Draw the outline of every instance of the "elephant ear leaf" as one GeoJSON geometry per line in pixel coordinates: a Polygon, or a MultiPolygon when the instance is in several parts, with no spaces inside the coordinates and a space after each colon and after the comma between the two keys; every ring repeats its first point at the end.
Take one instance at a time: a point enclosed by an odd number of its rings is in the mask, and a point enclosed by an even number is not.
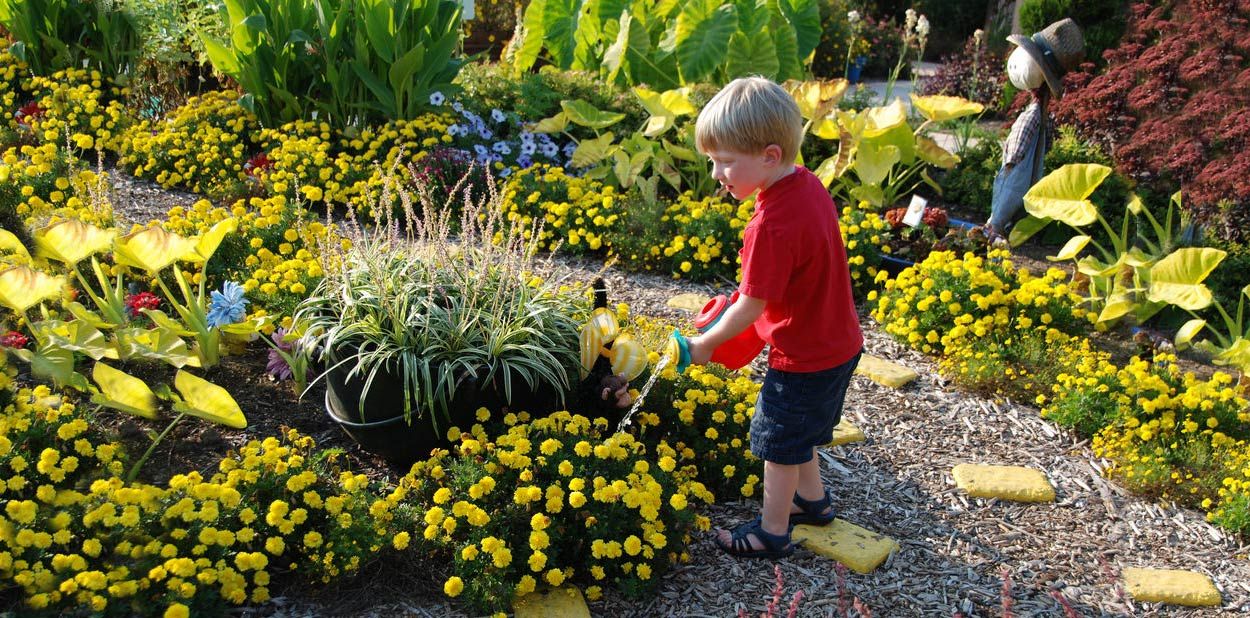
{"type": "Polygon", "coordinates": [[[1174,345],[1178,350],[1182,350],[1188,347],[1192,341],[1207,324],[1205,320],[1199,319],[1191,319],[1184,324],[1177,332],[1174,339],[1174,345]]]}
{"type": "Polygon", "coordinates": [[[1226,252],[1218,249],[1210,248],[1180,248],[1150,267],[1150,285],[1148,291],[1148,299],[1153,302],[1161,302],[1175,305],[1187,310],[1195,311],[1208,307],[1212,301],[1212,292],[1202,282],[1225,257],[1226,252]]]}
{"type": "Polygon", "coordinates": [[[92,377],[100,388],[100,393],[93,395],[91,399],[93,403],[125,412],[137,416],[154,420],[159,417],[156,407],[156,396],[144,381],[98,361],[93,370],[92,377]]]}
{"type": "Polygon", "coordinates": [[[238,429],[246,428],[247,422],[238,404],[225,389],[180,369],[175,378],[175,387],[184,399],[173,405],[175,411],[192,415],[219,424],[238,429]]]}
{"type": "Polygon", "coordinates": [[[1080,227],[1097,221],[1098,213],[1097,208],[1087,199],[1111,172],[1110,167],[1094,164],[1068,164],[1050,173],[1035,184],[1026,194],[1023,199],[1027,212],[1036,217],[1054,219],[1074,227],[1080,227]]]}
{"type": "Polygon", "coordinates": [[[1091,242],[1092,238],[1086,235],[1077,235],[1068,240],[1057,255],[1053,256],[1048,256],[1047,259],[1051,261],[1064,261],[1077,258],[1075,257],[1091,242]]]}

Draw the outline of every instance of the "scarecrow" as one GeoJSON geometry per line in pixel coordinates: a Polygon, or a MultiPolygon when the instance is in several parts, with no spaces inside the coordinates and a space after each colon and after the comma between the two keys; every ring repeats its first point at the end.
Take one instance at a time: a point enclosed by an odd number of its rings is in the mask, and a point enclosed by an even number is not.
{"type": "Polygon", "coordinates": [[[983,230],[989,242],[1005,246],[1007,229],[1023,205],[1023,196],[1042,176],[1043,160],[1050,145],[1051,121],[1048,111],[1049,98],[1062,96],[1063,89],[1062,76],[1077,66],[1084,58],[1084,39],[1079,27],[1071,18],[1065,18],[1028,37],[1012,34],[1007,40],[1017,46],[1006,62],[1009,81],[1016,87],[1031,94],[1033,99],[1013,124],[1003,149],[1002,164],[994,182],[991,215],[983,230]]]}

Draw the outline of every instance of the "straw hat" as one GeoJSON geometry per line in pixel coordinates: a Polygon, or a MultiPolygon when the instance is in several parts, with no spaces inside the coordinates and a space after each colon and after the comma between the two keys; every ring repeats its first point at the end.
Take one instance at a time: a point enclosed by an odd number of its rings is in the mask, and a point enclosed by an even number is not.
{"type": "Polygon", "coordinates": [[[1084,58],[1084,44],[1083,35],[1078,25],[1069,17],[1048,26],[1041,31],[1027,38],[1021,35],[1011,35],[1007,37],[1008,41],[1017,45],[1026,51],[1040,67],[1051,92],[1057,97],[1062,96],[1063,87],[1062,76],[1078,66],[1084,58]]]}

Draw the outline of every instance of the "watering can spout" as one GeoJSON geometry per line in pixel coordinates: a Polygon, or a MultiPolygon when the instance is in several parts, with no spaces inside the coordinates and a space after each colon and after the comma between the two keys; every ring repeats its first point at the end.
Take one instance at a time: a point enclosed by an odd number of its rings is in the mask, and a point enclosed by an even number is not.
{"type": "Polygon", "coordinates": [[[674,365],[676,370],[679,374],[684,373],[691,363],[691,359],[688,340],[676,328],[666,344],[663,355],[668,357],[674,365]]]}

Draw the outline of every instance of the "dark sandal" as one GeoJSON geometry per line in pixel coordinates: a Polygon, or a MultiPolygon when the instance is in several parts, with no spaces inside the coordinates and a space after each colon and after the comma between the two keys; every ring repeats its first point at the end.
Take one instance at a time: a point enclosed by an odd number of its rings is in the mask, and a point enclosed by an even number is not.
{"type": "Polygon", "coordinates": [[[730,545],[725,545],[717,538],[715,542],[720,549],[735,557],[778,559],[790,556],[795,548],[788,531],[783,535],[770,534],[762,529],[760,516],[753,520],[740,525],[731,532],[731,541],[730,545]],[[759,540],[763,547],[759,549],[752,547],[749,535],[753,535],[759,540]]]}
{"type": "Polygon", "coordinates": [[[826,490],[823,497],[817,500],[807,500],[800,497],[796,491],[792,502],[800,508],[800,512],[790,514],[789,521],[791,525],[798,525],[803,524],[819,526],[829,525],[834,520],[836,515],[832,506],[832,500],[830,492],[826,490]]]}

